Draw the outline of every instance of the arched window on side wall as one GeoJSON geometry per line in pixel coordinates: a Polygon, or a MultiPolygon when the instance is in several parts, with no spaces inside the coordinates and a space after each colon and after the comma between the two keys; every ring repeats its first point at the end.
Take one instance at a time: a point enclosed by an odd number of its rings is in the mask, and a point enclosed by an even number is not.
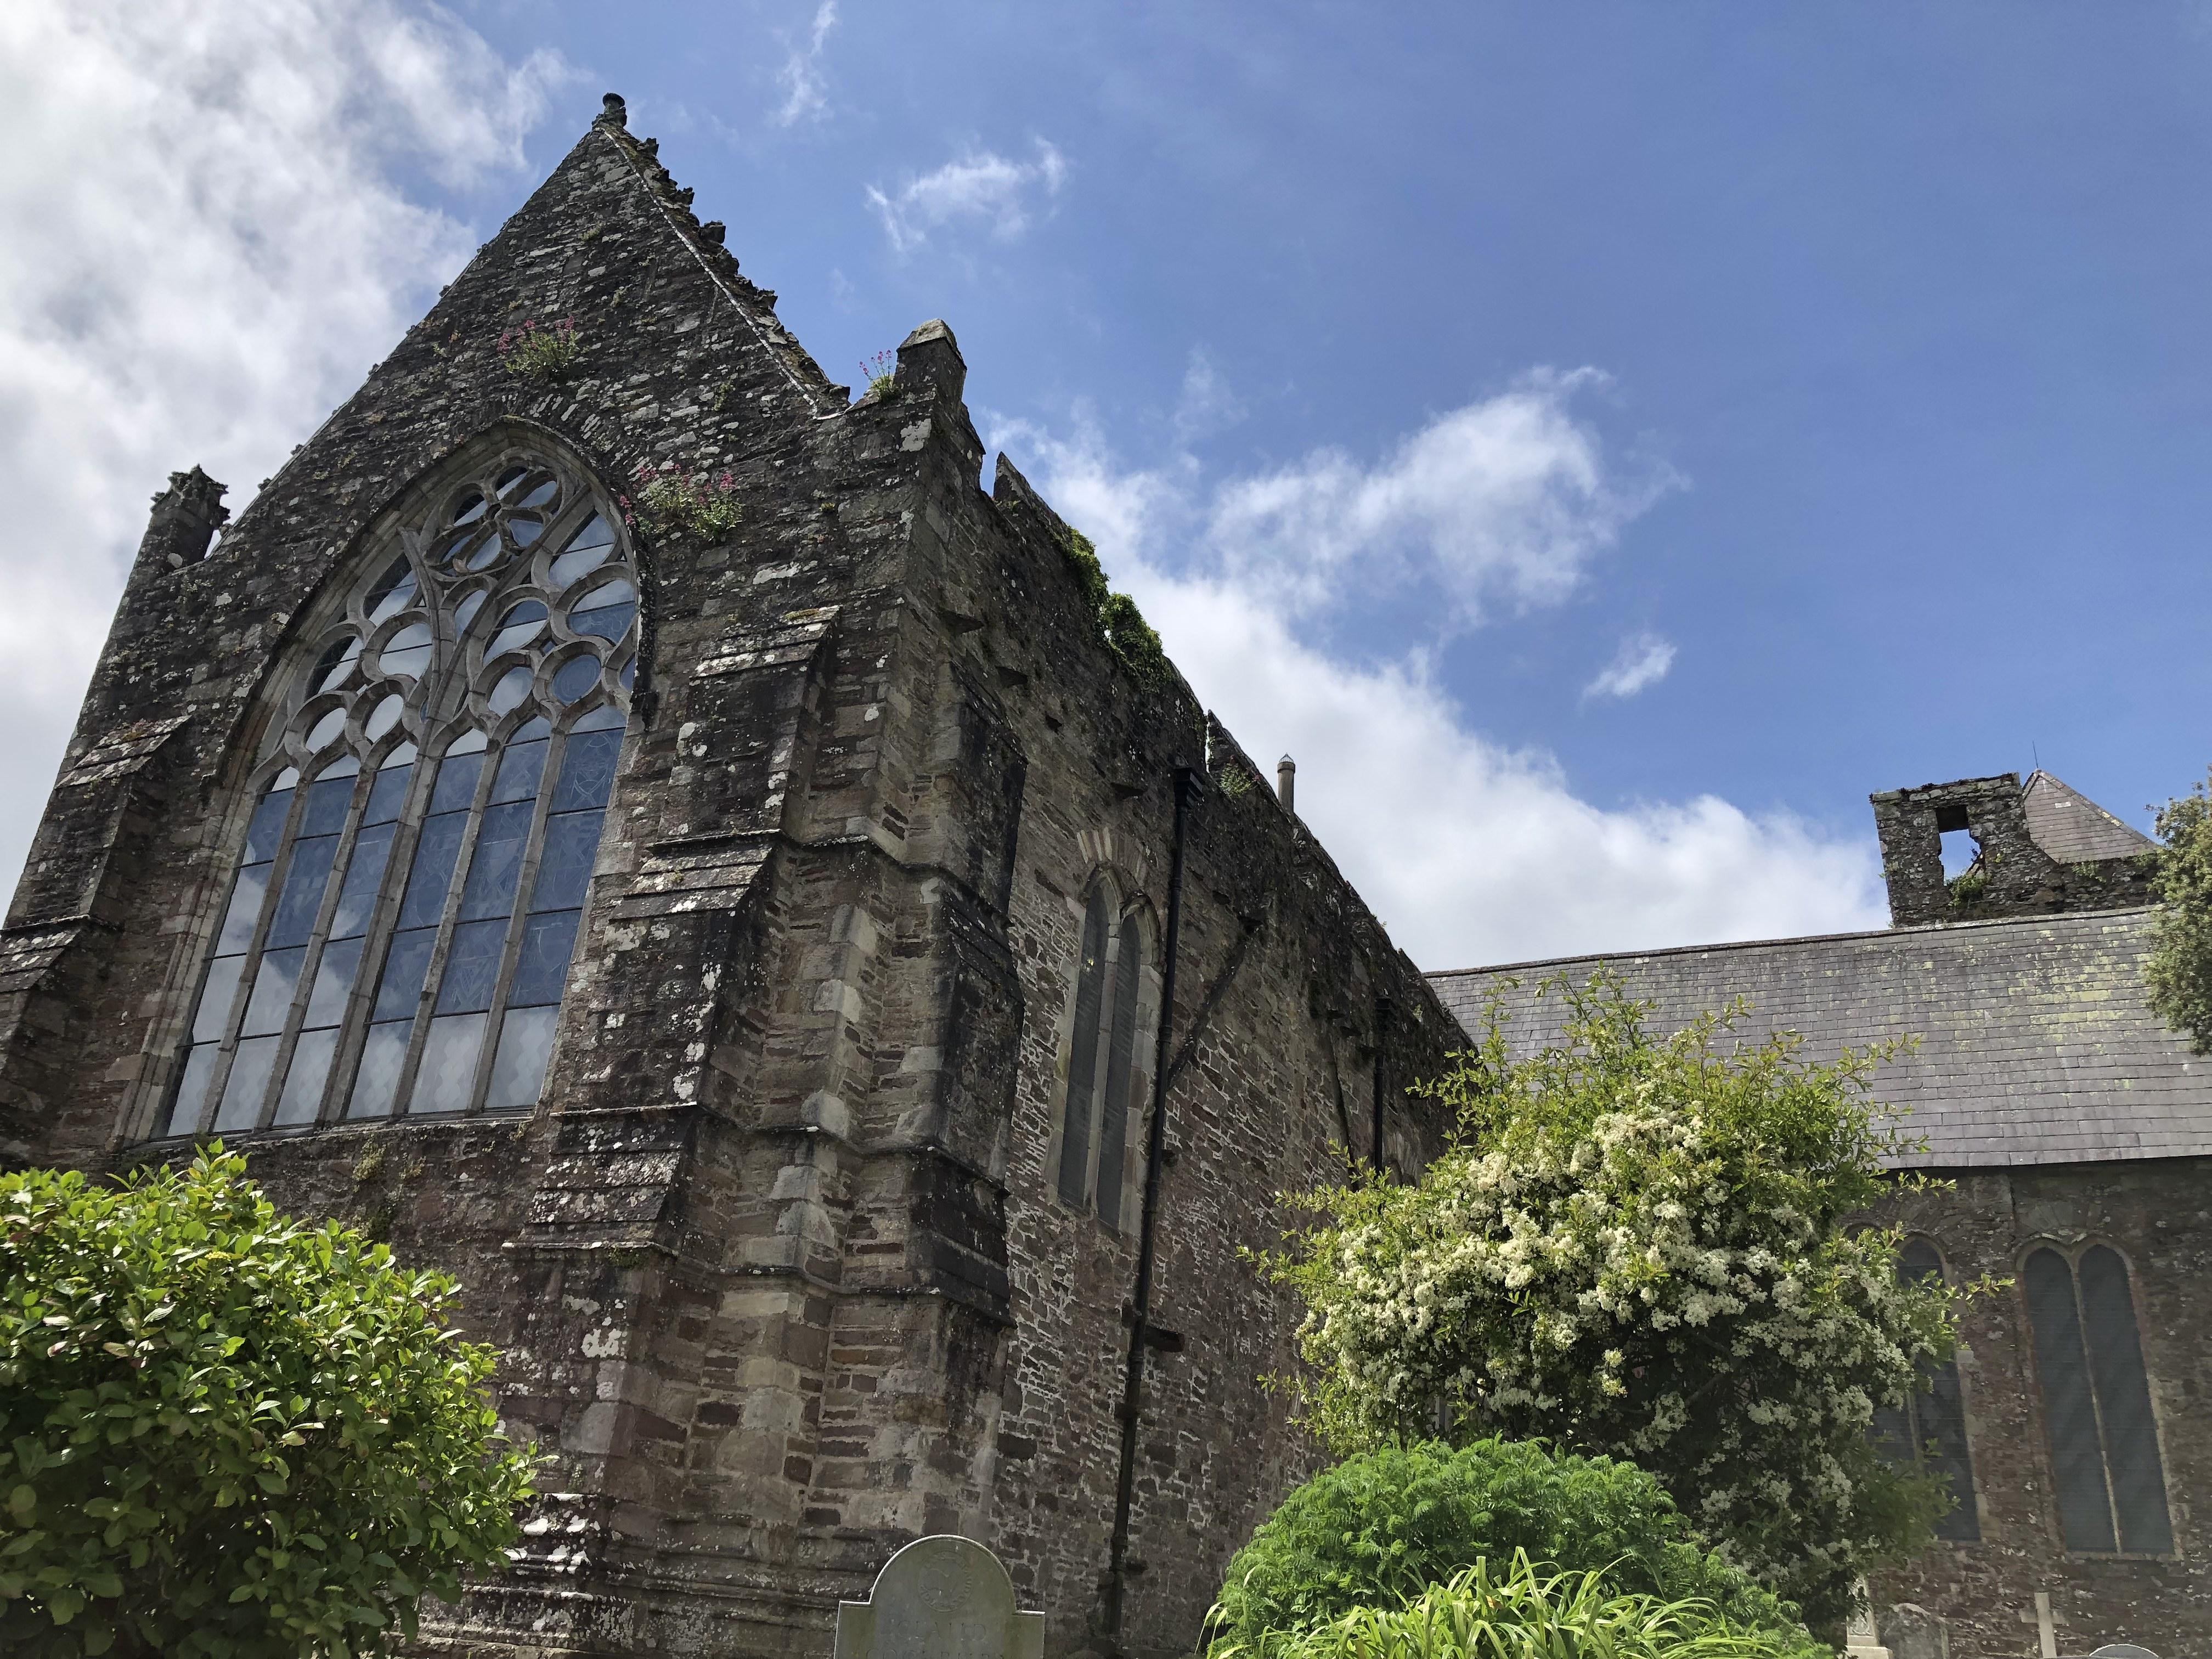
{"type": "Polygon", "coordinates": [[[1134,910],[1124,910],[1110,882],[1102,880],[1093,889],[1085,905],[1062,1117],[1058,1191],[1063,1203],[1094,1211],[1109,1226],[1120,1227],[1129,1126],[1142,1115],[1133,1097],[1142,1069],[1135,1051],[1146,949],[1143,929],[1134,910]]]}
{"type": "Polygon", "coordinates": [[[2067,1549],[2094,1553],[2166,1553],[2173,1546],[2162,1466],[2128,1270],[2117,1251],[2094,1244],[2071,1263],[2056,1249],[2039,1247],[2024,1262],[2020,1280],[2029,1312],[2062,1530],[2067,1549]]]}
{"type": "MultiPolygon", "coordinates": [[[[1936,1523],[1936,1536],[1950,1541],[1978,1542],[1979,1533],[1960,1376],[1955,1359],[1948,1359],[1925,1375],[1923,1387],[1899,1407],[1878,1409],[1874,1427],[1877,1442],[1892,1462],[1917,1467],[1943,1480],[1953,1499],[1953,1509],[1936,1523]]],[[[1909,1284],[1945,1277],[1940,1255],[1929,1240],[1917,1237],[1907,1240],[1899,1253],[1899,1276],[1909,1284]]]]}
{"type": "Polygon", "coordinates": [[[543,456],[508,449],[461,477],[380,547],[336,612],[303,642],[252,781],[257,796],[217,931],[204,957],[179,1083],[158,1133],[227,1133],[393,1115],[522,1110],[538,1101],[625,727],[635,667],[638,590],[617,518],[586,478],[543,456]]]}

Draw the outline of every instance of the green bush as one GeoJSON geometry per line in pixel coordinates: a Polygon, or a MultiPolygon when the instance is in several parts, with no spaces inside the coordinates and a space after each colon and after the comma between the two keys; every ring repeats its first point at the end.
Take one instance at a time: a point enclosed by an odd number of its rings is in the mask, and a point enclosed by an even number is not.
{"type": "Polygon", "coordinates": [[[0,1176],[0,1650],[17,1659],[162,1654],[171,1659],[276,1659],[383,1654],[413,1629],[422,1594],[456,1598],[464,1570],[502,1567],[530,1488],[531,1460],[504,1444],[485,1391],[495,1356],[447,1328],[452,1281],[395,1267],[386,1249],[334,1223],[317,1227],[282,1217],[218,1144],[183,1172],[165,1169],[112,1182],[46,1170],[0,1176]]]}
{"type": "Polygon", "coordinates": [[[1598,1574],[1607,1593],[1703,1599],[1741,1626],[1801,1632],[1794,1611],[1717,1554],[1705,1551],[1658,1481],[1635,1465],[1607,1458],[1557,1455],[1540,1443],[1489,1437],[1454,1450],[1438,1443],[1383,1449],[1347,1459],[1295,1489],[1231,1562],[1214,1616],[1216,1638],[1252,1648],[1264,1632],[1317,1629],[1358,1607],[1393,1608],[1483,1560],[1502,1565],[1522,1551],[1535,1563],[1559,1572],[1598,1574]]]}
{"type": "Polygon", "coordinates": [[[1216,1659],[1829,1659],[1829,1651],[1802,1632],[1748,1626],[1727,1617],[1711,1601],[1618,1592],[1601,1573],[1544,1573],[1522,1553],[1502,1571],[1485,1559],[1395,1607],[1358,1607],[1311,1629],[1214,1649],[1216,1659]]]}

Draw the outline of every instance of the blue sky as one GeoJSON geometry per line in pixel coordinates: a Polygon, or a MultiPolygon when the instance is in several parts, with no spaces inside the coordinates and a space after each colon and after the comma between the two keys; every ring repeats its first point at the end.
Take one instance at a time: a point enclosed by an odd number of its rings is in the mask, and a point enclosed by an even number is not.
{"type": "Polygon", "coordinates": [[[19,257],[0,256],[0,474],[33,500],[42,553],[14,555],[46,629],[7,646],[46,724],[0,759],[36,799],[159,474],[204,458],[243,499],[566,148],[611,88],[833,377],[934,314],[958,331],[978,424],[1095,536],[1200,689],[1261,756],[1297,750],[1306,815],[1425,965],[1881,922],[1864,795],[1875,788],[2043,764],[2134,822],[2212,762],[2204,653],[2212,239],[2212,22],[2196,7],[1299,6],[466,5],[211,0],[204,6],[30,6],[0,30],[12,163],[0,164],[0,209],[83,250],[158,238],[108,324],[88,325],[19,257]],[[133,205],[136,222],[73,221],[70,183],[133,205]],[[292,246],[341,194],[368,206],[292,246]],[[250,173],[273,144],[295,157],[281,185],[250,173]]]}

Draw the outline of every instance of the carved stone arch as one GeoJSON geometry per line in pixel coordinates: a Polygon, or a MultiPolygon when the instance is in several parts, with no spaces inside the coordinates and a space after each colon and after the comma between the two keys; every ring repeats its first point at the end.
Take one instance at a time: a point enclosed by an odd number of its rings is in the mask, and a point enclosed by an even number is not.
{"type": "Polygon", "coordinates": [[[221,833],[228,860],[189,941],[157,1094],[137,1105],[140,1134],[248,1133],[408,1111],[515,1110],[535,1105],[637,679],[645,592],[617,500],[564,441],[519,422],[501,421],[424,468],[370,520],[294,624],[246,720],[221,833]],[[549,930],[556,914],[569,931],[558,948],[549,930]]]}

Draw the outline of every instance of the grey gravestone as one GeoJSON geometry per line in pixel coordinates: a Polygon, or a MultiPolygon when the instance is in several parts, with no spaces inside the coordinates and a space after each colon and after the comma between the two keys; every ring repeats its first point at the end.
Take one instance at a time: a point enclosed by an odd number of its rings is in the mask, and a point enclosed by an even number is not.
{"type": "Polygon", "coordinates": [[[834,1659],[1042,1659],[1045,1621],[1042,1613],[1018,1611],[1012,1582],[998,1558],[981,1544],[958,1535],[941,1534],[921,1539],[896,1551],[879,1572],[867,1601],[839,1603],[834,1659]]]}

